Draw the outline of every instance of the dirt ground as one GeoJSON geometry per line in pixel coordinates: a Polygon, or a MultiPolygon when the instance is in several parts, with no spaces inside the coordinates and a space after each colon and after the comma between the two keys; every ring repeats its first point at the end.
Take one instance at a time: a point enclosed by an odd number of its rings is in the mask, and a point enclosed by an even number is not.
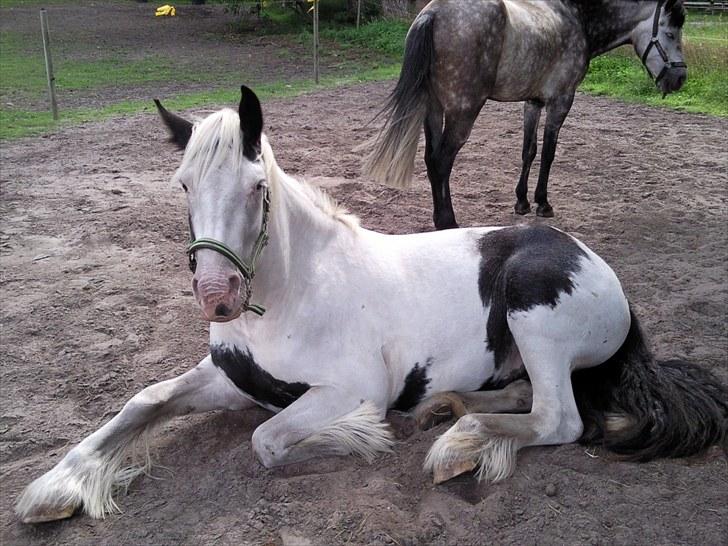
{"type": "MultiPolygon", "coordinates": [[[[28,482],[50,468],[72,446],[103,423],[141,388],[189,369],[206,354],[206,327],[192,299],[184,249],[187,238],[183,192],[168,182],[181,156],[164,143],[166,136],[155,115],[148,113],[66,129],[50,136],[3,143],[0,176],[1,335],[0,386],[0,544],[267,544],[477,545],[482,544],[725,544],[728,533],[728,459],[718,447],[699,457],[638,464],[617,461],[607,453],[575,444],[522,450],[514,477],[495,485],[478,484],[468,475],[436,487],[420,469],[426,451],[445,426],[417,433],[405,418],[394,419],[399,440],[393,452],[368,463],[354,457],[321,459],[268,471],[255,460],[250,441],[253,429],[270,415],[264,409],[180,418],[154,433],[151,446],[157,467],[117,497],[123,512],[97,521],[81,515],[56,524],[21,525],[11,512],[15,499],[28,482]]],[[[617,272],[659,357],[682,355],[712,370],[728,383],[728,255],[728,154],[725,147],[728,121],[632,105],[580,95],[564,128],[552,175],[551,198],[557,217],[547,222],[577,235],[608,261],[617,272]]],[[[267,132],[281,165],[290,174],[322,182],[370,228],[392,233],[431,230],[431,204],[420,150],[414,186],[405,192],[375,185],[360,176],[360,156],[353,148],[373,131],[365,126],[391,89],[392,82],[321,91],[301,98],[264,102],[267,132]]],[[[512,212],[520,155],[520,105],[488,104],[457,162],[452,184],[456,211],[462,226],[544,222],[534,216],[516,217],[512,212]]]]}

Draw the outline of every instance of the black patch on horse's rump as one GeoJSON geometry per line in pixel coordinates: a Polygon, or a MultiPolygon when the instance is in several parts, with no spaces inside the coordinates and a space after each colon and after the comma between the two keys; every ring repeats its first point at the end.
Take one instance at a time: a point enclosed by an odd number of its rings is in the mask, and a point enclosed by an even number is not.
{"type": "Polygon", "coordinates": [[[507,323],[507,314],[514,311],[526,311],[541,304],[554,308],[562,294],[571,294],[573,289],[572,276],[580,270],[579,261],[587,255],[571,237],[562,232],[547,226],[516,226],[498,230],[485,234],[479,241],[481,260],[478,283],[480,296],[484,306],[490,307],[487,323],[487,348],[494,353],[495,369],[499,368],[508,357],[513,347],[513,338],[507,323]]]}
{"type": "Polygon", "coordinates": [[[300,382],[289,383],[277,379],[259,366],[255,361],[249,349],[244,352],[236,347],[224,347],[216,344],[210,347],[213,364],[221,369],[239,389],[261,404],[282,409],[294,402],[309,389],[310,385],[300,382]]]}
{"type": "Polygon", "coordinates": [[[405,384],[400,394],[391,409],[402,411],[407,411],[419,403],[423,398],[426,392],[426,387],[430,380],[426,375],[427,369],[433,362],[433,358],[428,358],[425,365],[421,367],[418,361],[405,378],[405,384]]]}

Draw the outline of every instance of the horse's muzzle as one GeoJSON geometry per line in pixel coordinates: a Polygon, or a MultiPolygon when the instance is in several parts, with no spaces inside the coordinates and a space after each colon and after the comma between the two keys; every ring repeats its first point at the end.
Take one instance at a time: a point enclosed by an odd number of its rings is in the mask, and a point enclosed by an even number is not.
{"type": "Polygon", "coordinates": [[[674,67],[669,69],[668,69],[658,83],[659,88],[663,95],[663,96],[678,90],[683,86],[687,78],[687,70],[682,67],[674,67]]]}
{"type": "Polygon", "coordinates": [[[221,269],[203,271],[198,269],[193,279],[192,286],[194,296],[203,313],[206,320],[213,322],[226,322],[236,318],[242,313],[242,300],[240,296],[241,279],[237,272],[221,269]]]}

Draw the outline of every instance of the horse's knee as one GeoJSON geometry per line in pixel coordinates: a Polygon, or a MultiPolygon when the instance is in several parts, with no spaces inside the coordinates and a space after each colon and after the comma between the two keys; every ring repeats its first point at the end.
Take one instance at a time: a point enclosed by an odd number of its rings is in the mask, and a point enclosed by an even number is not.
{"type": "Polygon", "coordinates": [[[283,464],[284,456],[286,451],[286,447],[280,438],[272,434],[268,433],[264,425],[260,425],[254,432],[251,440],[254,453],[261,463],[267,468],[271,468],[283,464]]]}

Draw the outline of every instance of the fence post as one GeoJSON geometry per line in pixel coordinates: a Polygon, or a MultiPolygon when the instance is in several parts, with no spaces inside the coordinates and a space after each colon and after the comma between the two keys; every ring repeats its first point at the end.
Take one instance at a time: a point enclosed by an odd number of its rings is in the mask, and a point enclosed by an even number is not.
{"type": "Polygon", "coordinates": [[[319,0],[313,0],[314,6],[313,22],[314,44],[314,75],[315,83],[318,84],[319,82],[319,0]]]}
{"type": "Polygon", "coordinates": [[[47,15],[46,8],[40,8],[40,15],[45,63],[49,93],[50,97],[52,114],[54,120],[58,120],[58,111],[55,88],[55,78],[53,73],[53,69],[50,48],[50,42],[47,15]]]}
{"type": "Polygon", "coordinates": [[[357,0],[357,14],[356,27],[358,30],[360,26],[361,10],[361,0],[357,0]]]}

